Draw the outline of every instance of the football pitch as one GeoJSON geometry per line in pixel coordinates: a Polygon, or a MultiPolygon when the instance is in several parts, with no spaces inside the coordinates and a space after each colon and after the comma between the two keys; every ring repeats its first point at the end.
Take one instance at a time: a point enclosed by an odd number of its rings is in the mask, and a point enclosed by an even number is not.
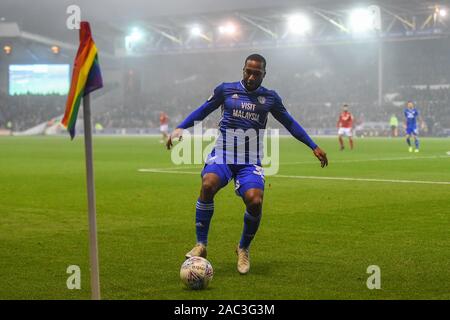
{"type": "MultiPolygon", "coordinates": [[[[214,277],[208,289],[201,291],[191,291],[183,288],[179,278],[179,270],[185,255],[195,243],[195,205],[200,189],[200,165],[174,166],[169,153],[156,137],[95,137],[94,142],[94,158],[102,299],[450,299],[450,155],[450,139],[421,138],[421,153],[409,153],[404,139],[371,138],[357,139],[355,150],[338,151],[337,138],[315,138],[329,156],[329,166],[323,169],[307,147],[292,138],[281,138],[279,176],[267,176],[261,227],[251,245],[251,273],[242,277],[236,270],[235,248],[241,236],[244,208],[231,183],[215,197],[215,211],[209,234],[208,259],[214,267],[214,277]],[[366,283],[369,275],[367,268],[373,265],[379,266],[381,273],[381,289],[368,290],[366,283]]],[[[72,143],[68,137],[0,137],[0,299],[90,299],[87,209],[83,137],[78,136],[72,143]],[[68,290],[66,268],[77,264],[81,269],[81,290],[68,290]]]]}

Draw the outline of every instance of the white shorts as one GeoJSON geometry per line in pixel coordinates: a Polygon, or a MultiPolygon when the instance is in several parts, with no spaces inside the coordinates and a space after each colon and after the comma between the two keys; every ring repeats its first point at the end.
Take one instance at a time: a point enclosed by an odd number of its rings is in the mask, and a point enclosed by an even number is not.
{"type": "Polygon", "coordinates": [[[340,127],[338,131],[338,135],[344,135],[348,137],[352,137],[352,128],[346,128],[340,127]]]}
{"type": "Polygon", "coordinates": [[[160,125],[160,131],[164,133],[167,133],[168,131],[168,124],[163,124],[165,125],[160,125]]]}

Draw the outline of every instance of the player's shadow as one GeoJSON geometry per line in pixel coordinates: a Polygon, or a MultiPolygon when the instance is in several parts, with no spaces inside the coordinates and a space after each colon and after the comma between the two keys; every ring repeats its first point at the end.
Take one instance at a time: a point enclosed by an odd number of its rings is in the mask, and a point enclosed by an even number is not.
{"type": "Polygon", "coordinates": [[[242,276],[242,277],[254,275],[261,276],[270,276],[276,274],[276,263],[273,261],[259,261],[251,262],[251,267],[249,272],[247,275],[243,275],[239,274],[237,270],[237,266],[235,261],[231,262],[221,263],[220,269],[218,267],[216,272],[219,272],[225,274],[228,276],[242,276]]]}
{"type": "Polygon", "coordinates": [[[214,292],[215,290],[215,289],[213,285],[209,285],[206,289],[202,289],[196,290],[190,289],[186,287],[182,287],[182,290],[185,292],[198,292],[199,294],[206,292],[214,292]]]}

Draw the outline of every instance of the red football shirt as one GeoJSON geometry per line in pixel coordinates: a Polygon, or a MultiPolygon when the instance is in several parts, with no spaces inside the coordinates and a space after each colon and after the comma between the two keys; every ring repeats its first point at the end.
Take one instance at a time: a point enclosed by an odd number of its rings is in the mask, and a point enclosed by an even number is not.
{"type": "Polygon", "coordinates": [[[160,125],[168,124],[168,116],[164,113],[160,115],[160,125]]]}
{"type": "Polygon", "coordinates": [[[338,127],[347,128],[352,128],[353,126],[353,120],[354,120],[353,116],[350,112],[346,111],[348,112],[342,112],[339,117],[338,123],[338,127]]]}

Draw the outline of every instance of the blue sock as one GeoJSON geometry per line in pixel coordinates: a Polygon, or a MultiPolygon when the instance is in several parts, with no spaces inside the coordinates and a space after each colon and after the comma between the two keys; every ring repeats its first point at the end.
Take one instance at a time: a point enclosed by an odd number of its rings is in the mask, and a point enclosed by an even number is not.
{"type": "Polygon", "coordinates": [[[409,136],[406,140],[407,144],[410,146],[411,146],[411,142],[409,136]]]}
{"type": "Polygon", "coordinates": [[[419,140],[417,137],[415,140],[415,145],[416,149],[419,149],[419,140]]]}
{"type": "Polygon", "coordinates": [[[207,241],[209,229],[210,222],[212,218],[214,210],[214,201],[208,202],[203,202],[199,199],[196,204],[196,230],[197,242],[202,244],[207,245],[207,241]]]}
{"type": "Polygon", "coordinates": [[[256,233],[258,229],[260,222],[262,214],[256,217],[251,215],[246,211],[244,217],[244,226],[239,246],[241,247],[239,248],[248,248],[256,233]]]}

